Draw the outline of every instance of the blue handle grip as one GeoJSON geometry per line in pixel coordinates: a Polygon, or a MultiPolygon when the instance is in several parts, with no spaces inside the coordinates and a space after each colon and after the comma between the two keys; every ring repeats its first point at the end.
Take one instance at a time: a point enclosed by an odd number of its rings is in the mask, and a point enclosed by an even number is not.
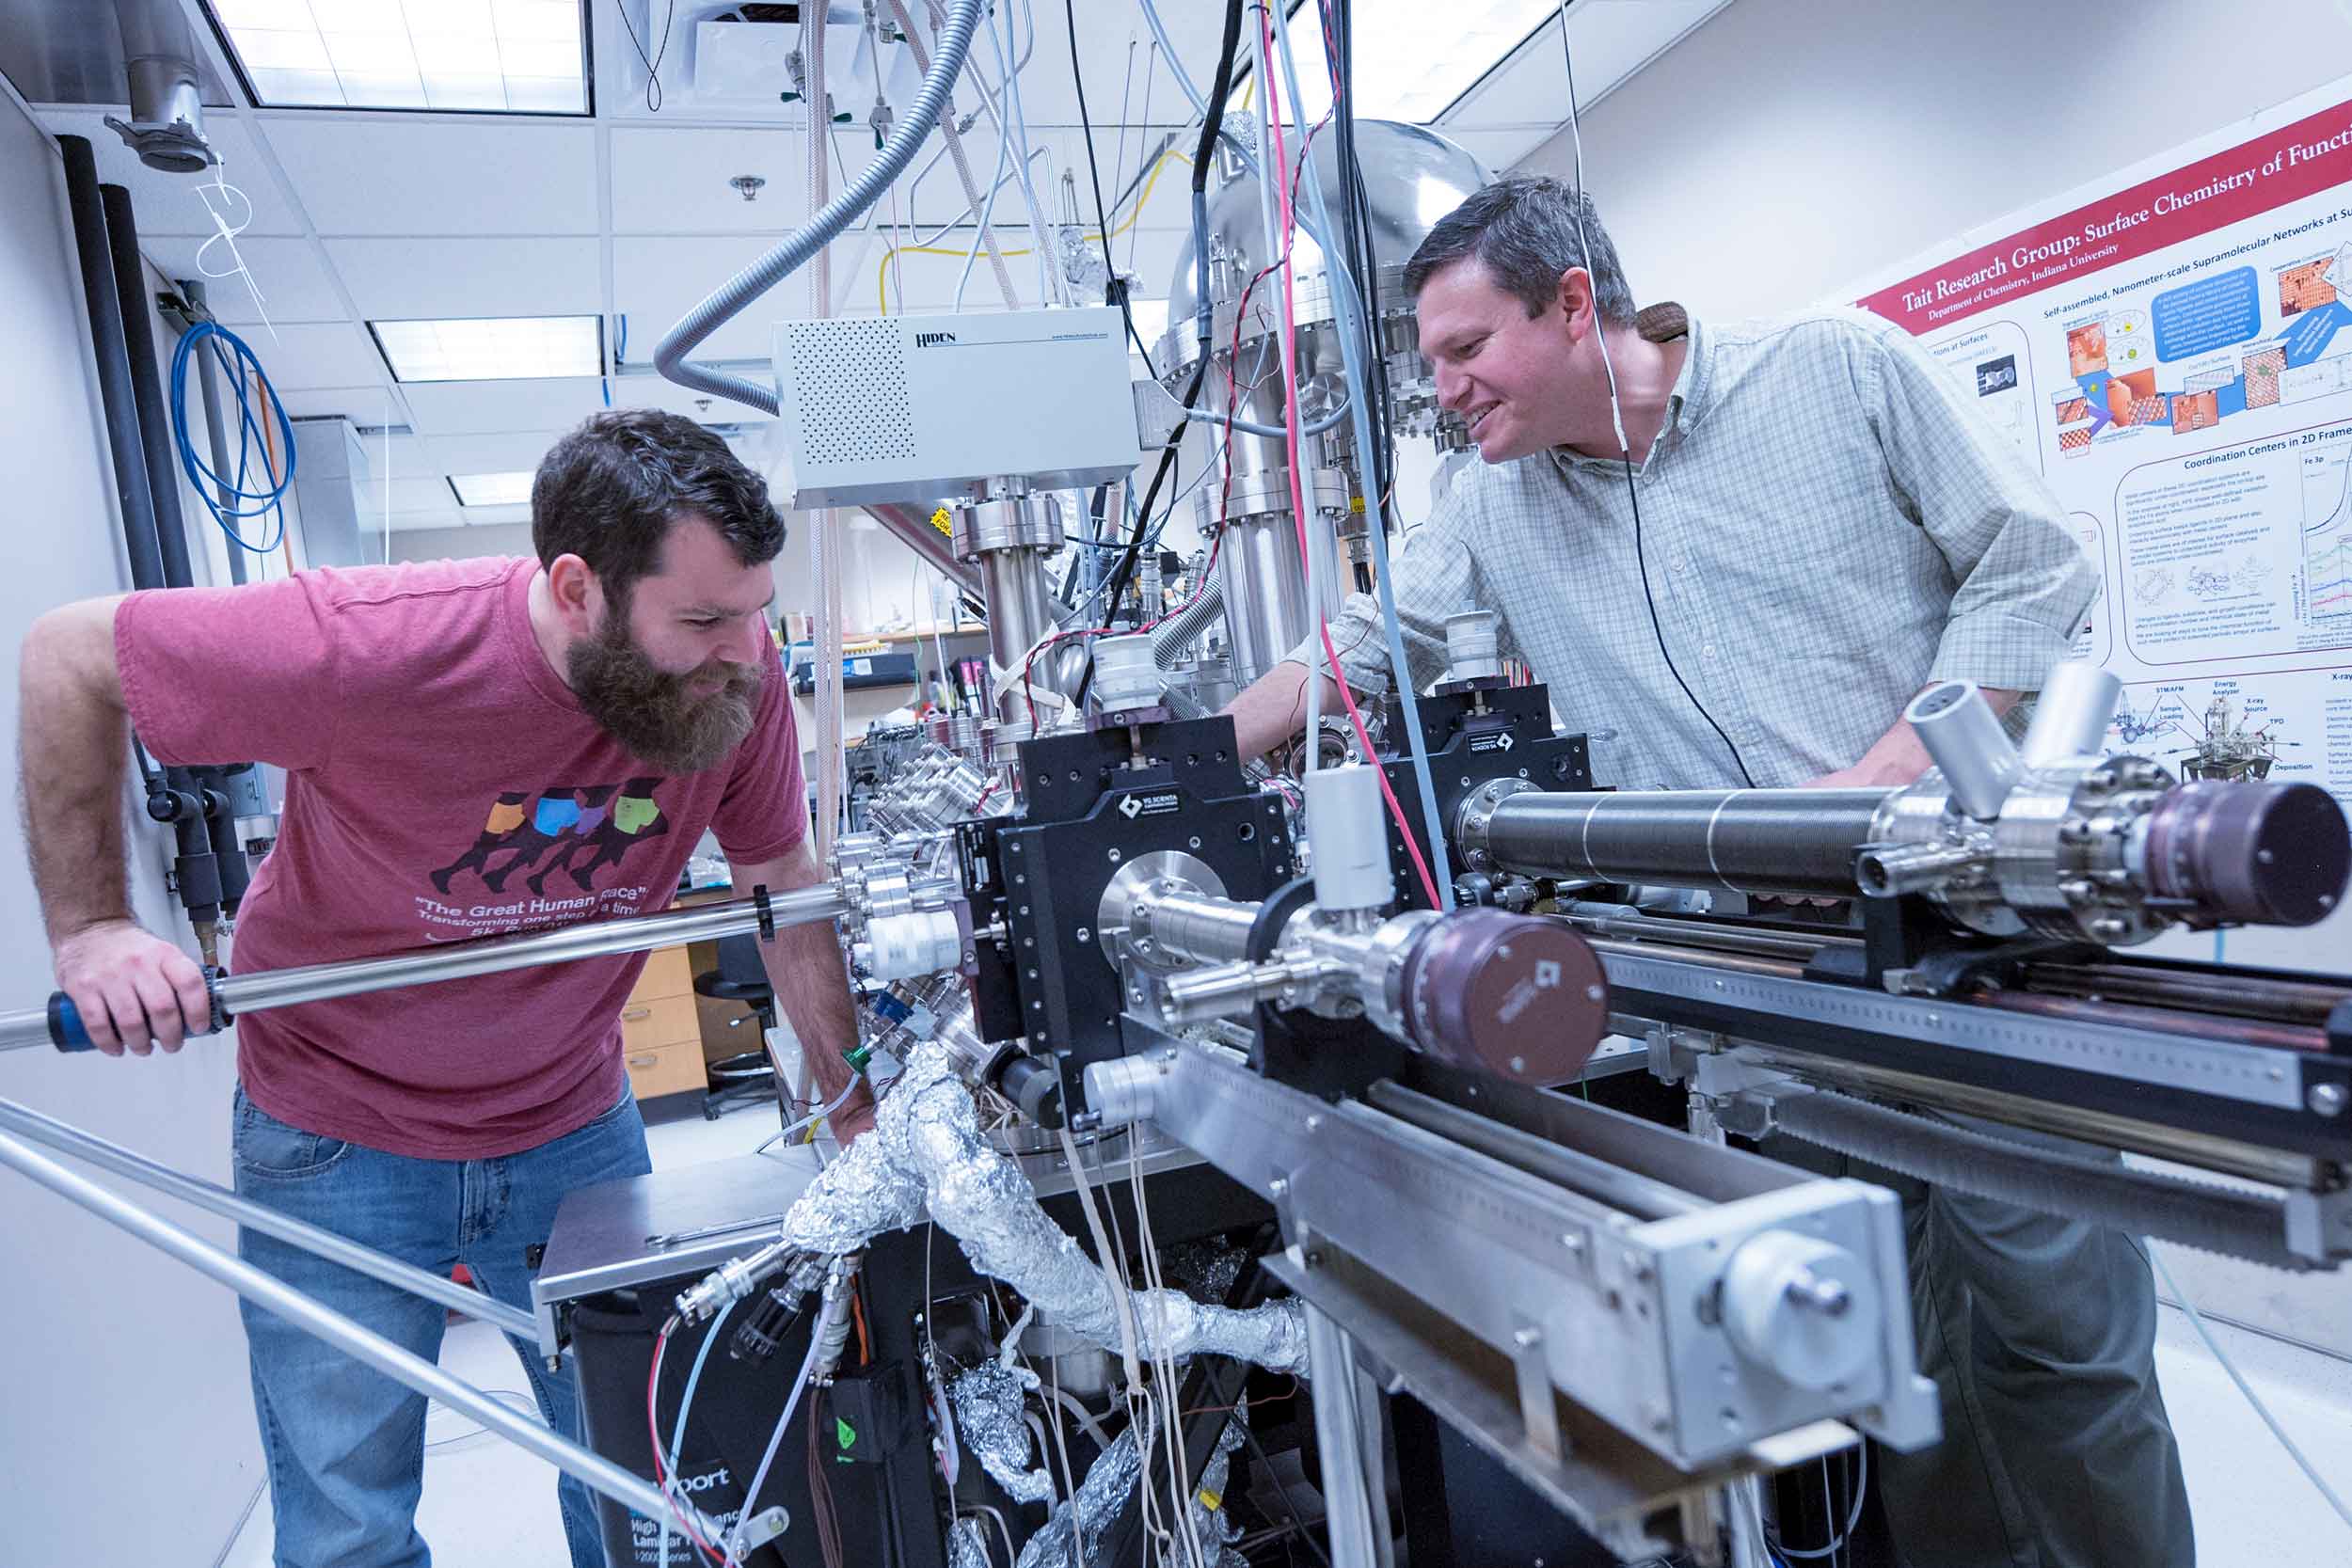
{"type": "Polygon", "coordinates": [[[52,992],[47,1006],[48,1026],[52,1040],[60,1052],[81,1052],[95,1049],[75,1006],[66,992],[52,992]]]}
{"type": "MultiPolygon", "coordinates": [[[[56,991],[49,998],[46,1010],[49,1035],[60,1053],[78,1053],[95,1049],[77,1007],[67,992],[56,991]]],[[[206,971],[206,986],[211,999],[213,1015],[210,1028],[197,1033],[211,1033],[224,1027],[230,1016],[222,1004],[219,986],[226,970],[211,969],[206,971]]]]}

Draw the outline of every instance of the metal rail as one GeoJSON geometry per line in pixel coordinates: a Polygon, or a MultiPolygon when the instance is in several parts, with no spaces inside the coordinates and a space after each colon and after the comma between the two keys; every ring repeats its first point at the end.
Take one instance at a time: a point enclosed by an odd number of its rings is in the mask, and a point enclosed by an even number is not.
{"type": "MultiPolygon", "coordinates": [[[[211,986],[218,1010],[230,1017],[330,999],[703,941],[834,919],[849,907],[839,888],[828,882],[770,897],[577,925],[548,930],[363,959],[344,960],[219,977],[211,986]]],[[[63,1051],[90,1048],[70,1000],[58,992],[47,1008],[0,1014],[0,1051],[55,1044],[63,1051]]]]}

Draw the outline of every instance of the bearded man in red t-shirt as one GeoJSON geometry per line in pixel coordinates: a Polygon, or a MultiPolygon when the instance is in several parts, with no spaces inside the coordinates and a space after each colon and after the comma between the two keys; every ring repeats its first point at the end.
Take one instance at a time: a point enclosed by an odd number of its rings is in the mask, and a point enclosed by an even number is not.
{"type": "MultiPolygon", "coordinates": [[[[557,442],[538,467],[532,499],[535,558],[316,570],[248,587],[141,593],[70,605],[37,621],[23,650],[23,751],[28,838],[59,984],[104,1053],[173,1052],[210,1019],[203,974],[183,950],[134,923],[125,893],[122,804],[127,729],[167,765],[256,758],[285,769],[284,819],[240,907],[235,960],[245,972],[342,959],[663,909],[704,831],[715,832],[739,887],[787,891],[818,881],[799,743],[768,614],[785,528],[759,478],[699,424],[663,412],[600,413],[557,442]]],[[[650,1168],[621,1056],[619,1014],[644,959],[631,954],[291,1006],[241,1021],[232,1133],[239,1193],[442,1275],[461,1261],[494,1297],[529,1308],[526,1248],[545,1239],[565,1192],[650,1168]]],[[[430,1560],[415,1525],[425,1399],[248,1304],[244,1312],[281,1562],[409,1568],[430,1560]]],[[[849,1084],[856,1022],[834,935],[823,926],[784,930],[765,952],[778,1004],[805,1046],[828,1101],[849,1084]]],[[[240,1254],[429,1360],[440,1348],[442,1308],[248,1230],[240,1254]]],[[[605,1562],[586,1490],[565,1479],[558,1492],[575,1568],[605,1562]]],[[[554,1430],[578,1433],[572,1381],[516,1346],[554,1430]]],[[[871,1100],[861,1086],[833,1117],[845,1141],[871,1126],[871,1100]]]]}

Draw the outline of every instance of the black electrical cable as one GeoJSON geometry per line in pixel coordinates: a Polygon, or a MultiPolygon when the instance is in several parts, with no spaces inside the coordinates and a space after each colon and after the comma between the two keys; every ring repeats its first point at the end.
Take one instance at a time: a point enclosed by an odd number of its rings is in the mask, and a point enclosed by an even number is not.
{"type": "Polygon", "coordinates": [[[1378,263],[1366,183],[1362,175],[1354,97],[1352,0],[1320,0],[1333,78],[1337,156],[1343,214],[1343,253],[1351,275],[1359,280],[1363,309],[1362,341],[1375,407],[1375,451],[1359,455],[1359,478],[1366,483],[1369,524],[1389,530],[1395,480],[1394,416],[1392,386],[1378,337],[1381,315],[1378,263]]]}
{"type": "Polygon", "coordinates": [[[1634,545],[1645,602],[1658,646],[1667,667],[1692,705],[1723,740],[1746,787],[1757,787],[1736,744],[1696,696],[1668,652],[1647,570],[1643,546],[1642,522],[1632,464],[1629,453],[1622,459],[1632,506],[1634,545]]]}
{"type": "MultiPolygon", "coordinates": [[[[1726,747],[1746,788],[1757,787],[1736,744],[1695,694],[1676,665],[1668,649],[1646,567],[1637,485],[1630,453],[1620,451],[1632,512],[1634,547],[1648,615],[1661,657],[1687,699],[1726,747]]],[[[1581,248],[1582,240],[1581,211],[1586,198],[1581,159],[1581,137],[1577,135],[1578,108],[1566,20],[1566,8],[1563,5],[1560,17],[1575,164],[1575,200],[1578,205],[1581,248]]],[[[1613,410],[1615,392],[1613,379],[1610,390],[1613,410]]],[[[1596,331],[1599,330],[1596,293],[1596,331]]],[[[1588,287],[1592,281],[1587,264],[1588,287]]]]}
{"type": "Polygon", "coordinates": [[[1106,291],[1109,302],[1119,305],[1128,337],[1133,340],[1152,379],[1158,379],[1149,346],[1144,343],[1135,325],[1124,284],[1119,279],[1111,254],[1108,226],[1083,78],[1074,15],[1074,0],[1065,0],[1073,83],[1098,219],[1098,233],[1109,279],[1106,291]]]}
{"type": "MultiPolygon", "coordinates": [[[[675,0],[669,0],[659,45],[649,56],[628,17],[627,0],[615,0],[615,8],[625,29],[648,73],[644,99],[649,113],[659,113],[665,98],[658,74],[661,61],[665,56],[675,17],[675,0]]],[[[650,0],[647,12],[648,35],[651,29],[650,0]]]]}

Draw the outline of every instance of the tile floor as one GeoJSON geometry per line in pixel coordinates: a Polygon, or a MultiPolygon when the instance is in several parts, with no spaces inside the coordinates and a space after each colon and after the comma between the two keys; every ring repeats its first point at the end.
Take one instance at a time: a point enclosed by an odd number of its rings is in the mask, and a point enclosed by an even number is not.
{"type": "MultiPolygon", "coordinates": [[[[2158,1338],[2158,1369],[2182,1449],[2197,1526],[2201,1568],[2270,1568],[2279,1563],[2352,1562],[2352,1529],[2335,1516],[2256,1418],[2177,1308],[2166,1307],[2158,1338]]],[[[554,1503],[552,1467],[497,1438],[466,1435],[475,1423],[437,1408],[428,1422],[428,1441],[454,1440],[428,1455],[419,1529],[433,1545],[437,1568],[566,1568],[567,1560],[554,1503]]],[[[2352,1499],[2352,1363],[2223,1324],[2212,1330],[2249,1381],[2338,1492],[2352,1499]]],[[[772,1117],[747,1106],[712,1123],[698,1118],[654,1127],[649,1136],[657,1167],[669,1169],[751,1151],[775,1126],[772,1117]]],[[[528,1409],[521,1372],[502,1337],[482,1324],[464,1324],[448,1335],[441,1363],[481,1387],[510,1391],[528,1409]]],[[[272,1540],[267,1499],[262,1498],[216,1568],[270,1568],[272,1540]]]]}

